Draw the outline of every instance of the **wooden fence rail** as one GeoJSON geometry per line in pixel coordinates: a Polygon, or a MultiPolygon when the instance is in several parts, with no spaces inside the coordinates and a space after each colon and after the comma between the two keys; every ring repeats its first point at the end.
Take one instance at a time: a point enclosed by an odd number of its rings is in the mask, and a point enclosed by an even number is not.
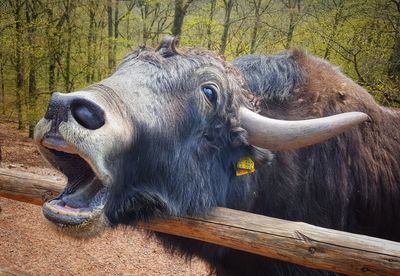
{"type": "MultiPolygon", "coordinates": [[[[224,246],[272,258],[290,262],[311,268],[320,269],[352,275],[400,275],[400,243],[318,227],[300,222],[292,222],[224,208],[217,208],[205,217],[172,217],[167,220],[159,220],[142,226],[155,231],[186,237],[224,246]]],[[[31,203],[38,204],[62,191],[64,183],[61,178],[40,176],[11,169],[0,169],[0,195],[9,198],[31,203]]]]}

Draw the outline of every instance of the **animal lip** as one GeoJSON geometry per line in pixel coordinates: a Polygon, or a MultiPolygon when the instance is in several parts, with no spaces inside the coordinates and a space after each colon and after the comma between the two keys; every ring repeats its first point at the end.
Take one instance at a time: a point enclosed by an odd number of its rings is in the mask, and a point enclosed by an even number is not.
{"type": "Polygon", "coordinates": [[[81,224],[85,222],[90,218],[92,214],[92,210],[87,210],[79,208],[73,208],[66,204],[61,200],[56,199],[45,203],[43,207],[43,213],[46,218],[55,223],[66,225],[77,225],[81,224]]]}
{"type": "Polygon", "coordinates": [[[84,188],[79,189],[75,192],[71,194],[67,194],[66,191],[57,198],[45,203],[43,207],[43,215],[49,220],[60,225],[79,225],[91,220],[94,216],[102,210],[108,193],[106,188],[104,187],[99,190],[93,188],[90,190],[95,191],[96,195],[92,197],[87,197],[87,193],[80,191],[84,188]]]}
{"type": "Polygon", "coordinates": [[[73,154],[77,154],[78,153],[76,149],[67,144],[67,143],[61,135],[57,133],[47,133],[42,140],[41,143],[44,147],[51,149],[73,154]]]}

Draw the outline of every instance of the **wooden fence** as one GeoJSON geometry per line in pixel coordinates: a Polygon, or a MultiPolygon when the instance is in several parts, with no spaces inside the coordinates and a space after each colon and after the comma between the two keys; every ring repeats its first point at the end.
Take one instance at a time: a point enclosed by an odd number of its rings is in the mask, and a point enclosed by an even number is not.
{"type": "MultiPolygon", "coordinates": [[[[352,275],[400,275],[400,243],[385,240],[381,239],[323,228],[300,222],[292,222],[224,208],[217,208],[205,217],[172,217],[167,220],[159,220],[140,226],[151,230],[199,240],[256,254],[313,268],[337,272],[352,275]]],[[[57,194],[63,189],[64,183],[63,179],[51,176],[45,177],[19,171],[15,169],[0,169],[0,196],[35,204],[39,204],[57,194]]]]}

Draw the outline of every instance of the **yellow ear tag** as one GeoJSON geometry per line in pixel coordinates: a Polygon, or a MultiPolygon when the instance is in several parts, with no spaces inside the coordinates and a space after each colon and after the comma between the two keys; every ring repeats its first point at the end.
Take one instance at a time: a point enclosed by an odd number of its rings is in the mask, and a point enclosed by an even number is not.
{"type": "Polygon", "coordinates": [[[237,163],[236,176],[240,176],[255,172],[255,170],[254,161],[249,157],[244,157],[240,159],[239,159],[237,163]]]}

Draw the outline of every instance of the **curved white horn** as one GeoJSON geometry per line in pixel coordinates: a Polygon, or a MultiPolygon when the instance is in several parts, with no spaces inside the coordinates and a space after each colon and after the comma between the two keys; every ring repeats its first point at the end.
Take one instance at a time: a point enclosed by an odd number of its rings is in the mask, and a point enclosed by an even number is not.
{"type": "Polygon", "coordinates": [[[339,134],[356,125],[369,119],[369,116],[361,112],[349,112],[321,118],[295,121],[289,121],[273,119],[262,116],[244,107],[240,107],[240,119],[241,125],[248,133],[249,143],[255,146],[277,151],[292,150],[322,142],[339,134]]]}

